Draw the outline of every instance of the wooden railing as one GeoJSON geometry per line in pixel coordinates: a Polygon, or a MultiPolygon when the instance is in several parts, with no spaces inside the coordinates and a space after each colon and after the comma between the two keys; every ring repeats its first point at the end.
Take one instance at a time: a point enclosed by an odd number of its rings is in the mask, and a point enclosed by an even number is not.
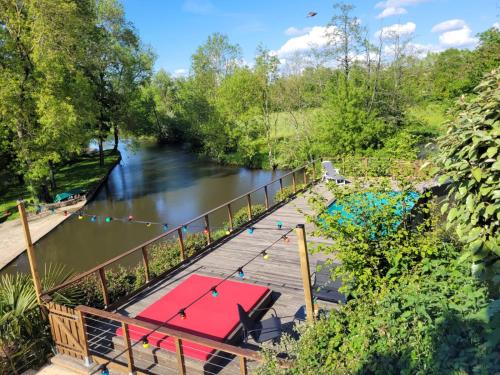
{"type": "MultiPolygon", "coordinates": [[[[80,318],[82,337],[81,344],[83,357],[95,362],[107,364],[107,367],[113,367],[133,373],[142,369],[135,364],[134,349],[144,351],[132,342],[130,335],[131,329],[141,328],[149,332],[169,337],[173,340],[175,347],[175,353],[155,347],[154,352],[155,358],[160,357],[161,352],[165,353],[165,358],[176,364],[179,374],[185,374],[188,365],[205,366],[219,366],[213,363],[224,356],[220,354],[229,354],[228,359],[238,358],[239,374],[248,374],[248,361],[255,361],[260,362],[264,359],[259,351],[237,346],[178,330],[165,326],[160,327],[151,323],[110,312],[85,306],[79,306],[75,308],[76,316],[80,318]],[[188,364],[184,355],[184,347],[192,343],[200,345],[214,352],[206,363],[200,360],[190,359],[188,364]],[[98,346],[93,346],[91,342],[97,342],[105,330],[114,335],[117,328],[122,328],[122,337],[117,339],[124,342],[120,346],[116,340],[108,350],[98,350],[98,346]],[[103,322],[99,330],[99,321],[103,322]],[[126,363],[119,364],[125,358],[126,363]],[[115,357],[122,360],[117,362],[115,357]],[[116,328],[106,329],[111,326],[116,328]]],[[[287,366],[287,362],[282,361],[280,365],[287,366]]],[[[161,362],[156,364],[161,368],[161,362]]],[[[106,340],[102,338],[101,343],[106,340]]],[[[147,366],[152,366],[149,362],[147,366]]]]}
{"type": "Polygon", "coordinates": [[[121,301],[111,301],[105,270],[117,265],[124,258],[140,253],[146,283],[133,293],[135,294],[166,274],[173,271],[182,265],[188,260],[216,243],[232,235],[239,229],[243,228],[263,213],[258,214],[253,211],[254,204],[261,203],[265,208],[266,212],[275,208],[281,204],[287,199],[286,194],[287,190],[292,195],[299,192],[318,180],[320,176],[320,161],[319,159],[291,171],[268,183],[239,196],[217,207],[171,229],[90,269],[65,282],[42,292],[42,299],[49,302],[52,294],[69,287],[88,277],[96,277],[101,290],[103,302],[106,308],[111,308],[121,301]],[[168,240],[175,241],[179,249],[179,258],[177,264],[159,275],[152,277],[149,265],[149,249],[155,245],[168,240]],[[206,238],[204,247],[195,254],[188,255],[186,247],[186,231],[191,226],[196,228],[196,224],[203,231],[197,230],[197,233],[203,232],[206,238]],[[226,217],[227,230],[222,231],[211,227],[211,218],[217,215],[226,217]],[[246,206],[247,216],[243,223],[236,223],[234,215],[238,206],[242,208],[246,206]]]}

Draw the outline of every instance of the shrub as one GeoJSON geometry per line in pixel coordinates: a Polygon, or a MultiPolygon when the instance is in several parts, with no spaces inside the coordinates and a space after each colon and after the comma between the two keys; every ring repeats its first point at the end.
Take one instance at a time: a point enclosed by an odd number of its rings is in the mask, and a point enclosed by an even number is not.
{"type": "MultiPolygon", "coordinates": [[[[238,228],[238,227],[242,226],[248,222],[248,212],[246,207],[243,207],[236,212],[233,217],[233,224],[234,228],[238,228]]],[[[252,207],[252,216],[254,217],[259,215],[265,212],[265,206],[260,204],[253,204],[252,207]]],[[[227,226],[230,224],[226,222],[223,226],[227,226]]]]}

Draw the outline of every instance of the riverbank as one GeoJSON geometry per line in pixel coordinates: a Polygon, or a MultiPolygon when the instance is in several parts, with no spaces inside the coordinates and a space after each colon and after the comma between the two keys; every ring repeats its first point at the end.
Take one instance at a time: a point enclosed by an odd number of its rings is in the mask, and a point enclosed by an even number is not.
{"type": "MultiPolygon", "coordinates": [[[[99,158],[98,154],[94,154],[80,158],[77,163],[67,165],[60,169],[56,177],[61,183],[59,184],[61,191],[65,191],[77,188],[84,189],[87,193],[85,199],[76,201],[75,203],[63,206],[48,212],[37,215],[33,213],[29,215],[29,223],[31,235],[33,243],[41,239],[69,217],[65,212],[72,212],[76,211],[92,200],[92,199],[103,183],[105,183],[109,175],[113,169],[121,160],[121,154],[106,151],[104,168],[99,166],[99,158]]],[[[17,217],[0,224],[0,270],[6,266],[24,252],[26,248],[22,224],[18,214],[16,205],[18,201],[12,201],[10,208],[17,217]]]]}
{"type": "MultiPolygon", "coordinates": [[[[121,156],[119,152],[115,153],[110,150],[105,150],[104,167],[99,167],[99,157],[98,153],[92,153],[87,155],[83,155],[74,160],[63,165],[56,170],[55,179],[57,186],[56,190],[51,192],[54,196],[58,193],[68,191],[74,189],[82,189],[88,192],[94,191],[115,165],[121,160],[121,156]]],[[[7,212],[11,213],[5,221],[14,220],[20,218],[17,209],[17,199],[23,199],[27,201],[33,200],[26,186],[13,185],[8,187],[1,193],[0,200],[0,217],[7,212]]]]}

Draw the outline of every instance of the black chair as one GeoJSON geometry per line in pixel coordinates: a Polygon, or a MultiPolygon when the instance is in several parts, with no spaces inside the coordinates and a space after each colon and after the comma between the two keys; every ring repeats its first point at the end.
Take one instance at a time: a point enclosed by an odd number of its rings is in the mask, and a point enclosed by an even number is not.
{"type": "MultiPolygon", "coordinates": [[[[276,340],[281,337],[282,332],[281,319],[276,316],[276,312],[273,308],[274,314],[271,318],[259,321],[252,320],[240,304],[237,305],[240,321],[243,327],[244,342],[247,342],[249,335],[256,343],[261,343],[272,340],[276,340]]],[[[258,309],[255,311],[264,310],[268,310],[266,309],[258,309]]]]}
{"type": "Polygon", "coordinates": [[[340,302],[345,304],[348,298],[343,294],[339,292],[339,289],[342,285],[342,281],[340,277],[334,280],[331,279],[331,273],[339,264],[328,264],[322,261],[318,261],[316,265],[317,269],[320,268],[313,274],[314,278],[312,287],[313,297],[316,299],[325,301],[338,303],[340,302]]]}

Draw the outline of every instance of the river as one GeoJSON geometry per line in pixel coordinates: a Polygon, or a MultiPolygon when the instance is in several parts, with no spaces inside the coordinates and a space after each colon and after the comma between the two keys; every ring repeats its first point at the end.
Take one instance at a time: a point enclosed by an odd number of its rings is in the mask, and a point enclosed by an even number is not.
{"type": "MultiPolygon", "coordinates": [[[[86,208],[85,212],[90,215],[96,215],[101,218],[93,223],[87,215],[82,220],[73,215],[34,245],[40,269],[49,264],[64,264],[68,270],[75,272],[85,271],[106,260],[138,245],[164,231],[163,225],[152,225],[114,220],[109,223],[102,219],[107,216],[127,218],[130,214],[136,220],[164,223],[168,223],[169,227],[180,224],[244,193],[279,177],[281,171],[254,170],[238,167],[224,166],[199,158],[195,155],[178,147],[160,146],[153,142],[120,142],[119,148],[123,159],[112,171],[107,181],[86,208]]],[[[24,253],[8,266],[7,272],[28,271],[27,257],[24,253]]]]}

